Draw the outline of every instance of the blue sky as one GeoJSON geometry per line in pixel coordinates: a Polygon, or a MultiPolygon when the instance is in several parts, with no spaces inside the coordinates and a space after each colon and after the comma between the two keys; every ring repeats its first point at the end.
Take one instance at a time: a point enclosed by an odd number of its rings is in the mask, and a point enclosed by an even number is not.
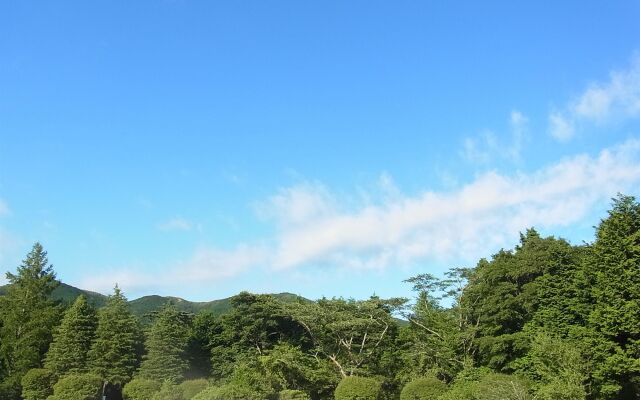
{"type": "Polygon", "coordinates": [[[640,4],[636,2],[485,2],[273,1],[215,2],[177,1],[5,2],[0,5],[0,270],[14,270],[35,240],[43,243],[60,279],[74,285],[107,293],[117,281],[131,298],[158,292],[200,301],[228,296],[241,291],[298,293],[308,297],[333,296],[357,297],[409,295],[403,279],[421,272],[441,273],[451,266],[473,266],[478,259],[514,245],[520,232],[531,226],[577,243],[592,240],[594,227],[617,192],[640,195],[640,4]]]}

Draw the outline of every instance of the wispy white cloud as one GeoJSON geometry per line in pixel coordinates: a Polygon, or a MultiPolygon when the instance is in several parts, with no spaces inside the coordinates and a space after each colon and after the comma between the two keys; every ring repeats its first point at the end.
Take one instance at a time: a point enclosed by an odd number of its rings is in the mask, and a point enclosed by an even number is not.
{"type": "Polygon", "coordinates": [[[148,268],[134,267],[109,270],[102,275],[93,275],[78,283],[83,287],[107,292],[116,281],[127,290],[141,291],[185,284],[210,284],[264,269],[288,273],[307,266],[355,269],[380,269],[413,265],[417,262],[442,261],[471,263],[507,245],[512,245],[519,232],[533,226],[544,229],[553,229],[581,222],[618,192],[636,193],[640,188],[640,141],[631,140],[592,156],[582,154],[565,159],[534,172],[505,174],[493,171],[484,173],[465,185],[442,191],[424,191],[414,195],[403,194],[389,174],[383,172],[375,189],[355,204],[352,197],[337,194],[319,182],[303,183],[281,189],[256,207],[259,216],[276,228],[274,236],[228,249],[205,247],[197,249],[188,258],[165,265],[152,272],[148,268]]]}
{"type": "Polygon", "coordinates": [[[240,245],[231,250],[225,250],[213,247],[203,247],[196,249],[188,259],[175,262],[168,266],[162,266],[152,272],[145,272],[146,268],[135,266],[108,269],[102,274],[93,274],[82,279],[78,283],[81,287],[105,293],[110,291],[116,283],[127,291],[142,291],[152,289],[173,287],[177,285],[212,284],[234,277],[264,262],[267,257],[266,250],[260,246],[240,245]]]}
{"type": "Polygon", "coordinates": [[[193,229],[196,225],[192,222],[184,218],[180,217],[175,217],[165,221],[157,224],[157,228],[162,231],[189,231],[193,229]]]}
{"type": "Polygon", "coordinates": [[[594,82],[582,93],[571,101],[562,110],[555,110],[549,114],[549,133],[559,141],[566,141],[573,137],[578,125],[585,123],[592,123],[601,124],[620,119],[635,118],[640,116],[640,56],[636,55],[633,59],[628,69],[611,72],[607,82],[594,82]]]}
{"type": "Polygon", "coordinates": [[[10,209],[8,205],[4,200],[0,198],[0,217],[5,217],[9,215],[10,215],[10,209]]]}
{"type": "Polygon", "coordinates": [[[281,189],[276,194],[272,196],[265,202],[258,203],[255,208],[259,216],[264,219],[275,220],[281,225],[286,227],[308,222],[312,220],[327,217],[329,213],[333,213],[336,206],[333,196],[325,186],[317,182],[306,182],[295,186],[281,189]]]}
{"type": "Polygon", "coordinates": [[[404,196],[392,202],[346,210],[341,208],[333,195],[315,185],[304,185],[281,190],[277,203],[276,223],[281,227],[271,265],[277,269],[287,269],[309,264],[324,264],[362,268],[383,268],[392,265],[400,265],[426,259],[474,260],[497,249],[517,236],[518,232],[532,226],[545,227],[565,226],[581,220],[597,205],[619,192],[637,188],[640,181],[640,141],[629,141],[617,147],[603,151],[596,157],[582,155],[570,158],[530,174],[507,175],[494,172],[482,174],[472,182],[454,191],[444,192],[426,191],[416,196],[404,196]],[[292,225],[283,210],[307,209],[309,204],[322,204],[322,213],[298,213],[292,225]],[[334,198],[333,207],[327,208],[325,198],[334,198]]]}
{"type": "Polygon", "coordinates": [[[570,140],[574,136],[575,132],[575,128],[573,122],[569,120],[564,116],[557,112],[552,112],[549,116],[549,126],[550,134],[557,140],[563,142],[570,140]]]}
{"type": "MultiPolygon", "coordinates": [[[[20,242],[15,235],[8,230],[0,224],[0,262],[5,262],[8,255],[16,250],[19,246],[20,242]]],[[[0,218],[4,218],[11,215],[11,211],[9,206],[7,202],[0,197],[0,218]]],[[[4,271],[0,271],[0,285],[6,283],[4,275],[4,271]]]]}
{"type": "Polygon", "coordinates": [[[496,159],[505,159],[511,162],[516,162],[520,161],[523,148],[527,138],[528,118],[519,111],[513,110],[509,117],[509,125],[508,140],[501,140],[493,131],[485,130],[478,135],[473,137],[466,137],[463,141],[461,154],[464,159],[474,164],[487,164],[496,159]]]}

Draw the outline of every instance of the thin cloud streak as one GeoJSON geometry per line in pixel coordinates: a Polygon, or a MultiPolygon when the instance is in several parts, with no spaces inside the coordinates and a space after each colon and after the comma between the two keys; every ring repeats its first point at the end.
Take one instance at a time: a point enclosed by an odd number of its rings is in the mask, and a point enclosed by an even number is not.
{"type": "Polygon", "coordinates": [[[158,224],[157,227],[160,231],[168,232],[171,231],[191,231],[195,225],[190,221],[181,217],[176,217],[171,219],[164,222],[158,224]]]}
{"type": "Polygon", "coordinates": [[[492,160],[499,159],[505,159],[510,162],[517,162],[521,161],[524,145],[527,140],[528,119],[524,114],[514,109],[509,116],[509,140],[501,141],[493,131],[487,130],[474,137],[467,137],[463,140],[461,154],[462,158],[473,164],[489,164],[492,160]]]}
{"type": "Polygon", "coordinates": [[[237,276],[262,262],[266,257],[265,249],[258,246],[240,245],[232,250],[225,250],[212,247],[203,247],[196,249],[188,259],[176,262],[166,268],[161,268],[154,272],[141,272],[139,266],[134,266],[127,268],[116,268],[109,270],[102,274],[85,277],[78,283],[80,287],[104,293],[110,292],[115,284],[128,291],[141,291],[160,288],[169,288],[178,285],[198,285],[216,283],[237,276]]]}

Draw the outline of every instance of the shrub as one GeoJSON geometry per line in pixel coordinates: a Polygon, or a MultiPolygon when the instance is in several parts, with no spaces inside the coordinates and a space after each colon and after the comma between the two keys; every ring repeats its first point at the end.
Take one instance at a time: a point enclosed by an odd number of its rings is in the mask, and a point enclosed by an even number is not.
{"type": "Polygon", "coordinates": [[[47,399],[49,400],[100,400],[102,384],[102,379],[95,375],[91,374],[71,374],[62,378],[54,385],[53,390],[54,394],[47,399]]]}
{"type": "Polygon", "coordinates": [[[193,380],[189,380],[182,382],[179,386],[182,391],[183,396],[185,400],[189,400],[193,398],[197,394],[203,391],[208,385],[208,381],[205,379],[197,379],[193,380]]]}
{"type": "Polygon", "coordinates": [[[455,383],[450,391],[441,396],[438,400],[530,400],[531,398],[526,382],[517,376],[492,373],[483,377],[478,381],[460,381],[455,383]]]}
{"type": "Polygon", "coordinates": [[[161,384],[156,381],[137,377],[132,380],[124,386],[123,391],[123,398],[126,400],[151,400],[153,395],[160,390],[161,384]]]}
{"type": "Polygon", "coordinates": [[[350,376],[342,379],[336,389],[334,394],[335,400],[378,400],[381,394],[381,384],[377,379],[354,376],[350,376]]]}
{"type": "Polygon", "coordinates": [[[310,400],[310,398],[305,392],[298,390],[284,390],[280,392],[278,396],[278,400],[310,400]]]}
{"type": "Polygon", "coordinates": [[[170,381],[164,381],[159,391],[154,394],[151,398],[151,400],[184,400],[183,394],[181,389],[176,385],[170,381]]]}
{"type": "Polygon", "coordinates": [[[214,387],[209,387],[198,394],[191,400],[265,400],[265,394],[261,392],[251,388],[235,384],[225,384],[225,385],[214,387]]]}
{"type": "Polygon", "coordinates": [[[403,389],[400,396],[400,400],[433,400],[438,399],[441,395],[447,391],[447,386],[445,383],[434,377],[423,377],[408,383],[403,389]]]}
{"type": "Polygon", "coordinates": [[[52,371],[45,369],[38,368],[29,370],[22,378],[22,396],[24,400],[46,400],[53,392],[53,386],[56,382],[56,378],[52,371]]]}

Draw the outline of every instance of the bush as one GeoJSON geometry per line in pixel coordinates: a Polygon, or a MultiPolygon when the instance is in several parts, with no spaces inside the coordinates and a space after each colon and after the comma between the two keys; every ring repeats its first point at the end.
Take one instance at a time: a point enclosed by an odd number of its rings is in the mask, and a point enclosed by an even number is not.
{"type": "Polygon", "coordinates": [[[265,400],[265,394],[259,391],[257,391],[248,387],[235,384],[224,384],[226,385],[215,387],[209,387],[195,396],[194,396],[192,400],[265,400]]]}
{"type": "Polygon", "coordinates": [[[152,380],[141,378],[135,378],[125,385],[123,389],[123,398],[126,400],[151,400],[154,394],[160,390],[161,386],[159,382],[152,380]]]}
{"type": "Polygon", "coordinates": [[[182,391],[179,387],[170,381],[164,381],[159,391],[154,394],[151,398],[151,400],[184,400],[183,396],[182,391]]]}
{"type": "Polygon", "coordinates": [[[408,383],[403,389],[400,396],[400,400],[431,400],[438,399],[441,395],[447,391],[447,386],[445,383],[434,377],[423,377],[408,383]]]}
{"type": "Polygon", "coordinates": [[[438,400],[530,400],[531,398],[526,382],[517,376],[492,373],[484,376],[480,381],[460,381],[455,383],[450,391],[441,396],[438,400]]]}
{"type": "Polygon", "coordinates": [[[280,392],[278,396],[278,400],[310,400],[310,398],[305,392],[298,390],[284,390],[280,392]]]}
{"type": "Polygon", "coordinates": [[[336,389],[334,394],[335,400],[378,400],[381,394],[381,382],[372,378],[353,376],[342,378],[336,389]]]}
{"type": "Polygon", "coordinates": [[[102,379],[95,375],[91,374],[71,374],[62,378],[54,385],[53,390],[54,394],[47,399],[49,400],[100,400],[102,385],[102,379]]]}
{"type": "Polygon", "coordinates": [[[182,392],[183,396],[185,400],[189,400],[193,398],[197,394],[203,391],[208,385],[208,381],[205,379],[197,379],[193,380],[189,380],[182,382],[179,386],[182,392]]]}
{"type": "Polygon", "coordinates": [[[24,400],[46,400],[53,392],[53,386],[56,381],[56,377],[50,370],[37,368],[29,370],[22,378],[22,396],[24,400]]]}

